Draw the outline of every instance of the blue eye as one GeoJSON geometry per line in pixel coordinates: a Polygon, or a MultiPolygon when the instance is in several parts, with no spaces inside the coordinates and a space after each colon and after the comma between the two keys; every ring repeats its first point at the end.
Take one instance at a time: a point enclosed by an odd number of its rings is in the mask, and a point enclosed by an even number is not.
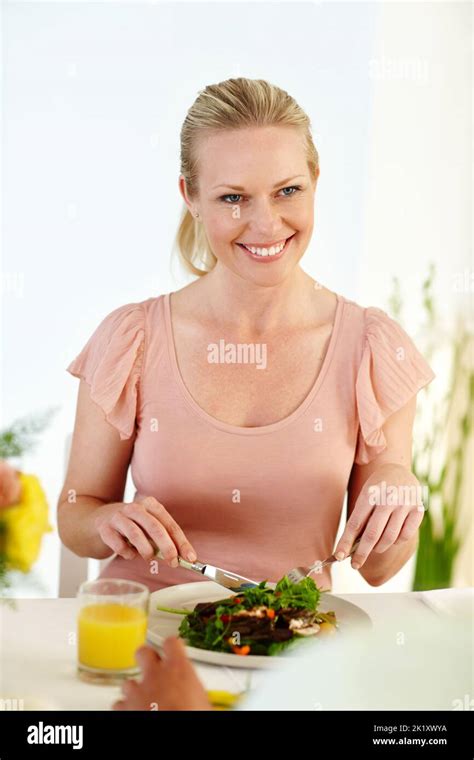
{"type": "MultiPolygon", "coordinates": [[[[219,197],[221,198],[219,200],[229,205],[233,205],[237,204],[242,197],[240,194],[227,194],[219,197]]],[[[284,193],[283,197],[290,197],[303,189],[299,184],[294,186],[289,186],[284,188],[279,192],[283,192],[288,190],[293,191],[288,194],[284,193]]]]}
{"type": "Polygon", "coordinates": [[[236,199],[240,198],[241,196],[237,194],[229,194],[227,195],[221,196],[220,200],[221,200],[228,203],[233,205],[239,202],[236,199]],[[224,199],[232,199],[230,198],[234,198],[234,200],[232,200],[227,201],[224,199]]]}
{"type": "MultiPolygon", "coordinates": [[[[290,186],[282,189],[282,191],[289,190],[297,191],[301,191],[301,186],[297,185],[295,186],[290,186]]],[[[296,193],[293,192],[289,195],[285,195],[284,197],[290,197],[296,193]]]]}

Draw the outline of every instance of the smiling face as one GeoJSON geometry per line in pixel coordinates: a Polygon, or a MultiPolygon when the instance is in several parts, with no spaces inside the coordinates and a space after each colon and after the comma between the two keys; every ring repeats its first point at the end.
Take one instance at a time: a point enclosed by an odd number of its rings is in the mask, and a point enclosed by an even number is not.
{"type": "Polygon", "coordinates": [[[307,163],[302,131],[294,127],[271,126],[217,132],[204,137],[197,146],[198,164],[198,194],[193,198],[186,197],[185,181],[180,177],[180,190],[189,208],[198,212],[213,252],[218,260],[217,266],[223,265],[241,277],[257,284],[273,285],[285,279],[296,266],[305,252],[312,234],[314,219],[314,196],[316,183],[311,177],[307,163]]]}

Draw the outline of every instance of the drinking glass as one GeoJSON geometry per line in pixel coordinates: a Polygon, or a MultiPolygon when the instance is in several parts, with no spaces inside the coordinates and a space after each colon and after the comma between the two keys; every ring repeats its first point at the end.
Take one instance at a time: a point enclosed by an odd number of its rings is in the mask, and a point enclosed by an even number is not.
{"type": "Polygon", "coordinates": [[[143,584],[130,580],[106,578],[81,583],[78,593],[79,606],[78,623],[78,677],[85,681],[110,685],[121,683],[125,678],[134,677],[140,674],[140,670],[135,659],[135,652],[146,640],[149,599],[149,589],[143,584]]]}

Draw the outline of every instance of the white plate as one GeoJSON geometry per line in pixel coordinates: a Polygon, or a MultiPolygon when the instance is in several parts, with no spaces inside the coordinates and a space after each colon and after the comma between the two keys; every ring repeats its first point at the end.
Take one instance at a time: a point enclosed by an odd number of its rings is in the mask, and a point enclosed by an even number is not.
{"type": "MultiPolygon", "coordinates": [[[[147,637],[150,644],[161,650],[165,637],[178,635],[178,628],[184,616],[156,610],[157,605],[192,610],[198,602],[216,601],[234,595],[223,587],[211,581],[199,581],[168,587],[150,594],[149,619],[147,637]]],[[[192,660],[230,667],[259,668],[276,666],[283,655],[277,656],[248,655],[244,657],[229,653],[218,652],[187,646],[187,654],[192,660]]],[[[357,626],[371,627],[370,618],[364,611],[355,605],[326,592],[322,594],[319,609],[324,612],[334,610],[341,634],[357,626]]],[[[290,647],[288,651],[295,651],[296,647],[290,647]]]]}

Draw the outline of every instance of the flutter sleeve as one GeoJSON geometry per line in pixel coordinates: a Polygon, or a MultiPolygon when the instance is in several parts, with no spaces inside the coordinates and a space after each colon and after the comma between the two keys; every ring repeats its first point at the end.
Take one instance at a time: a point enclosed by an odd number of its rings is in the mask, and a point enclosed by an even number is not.
{"type": "Polygon", "coordinates": [[[367,307],[365,311],[365,331],[363,352],[356,380],[356,399],[359,422],[358,436],[354,462],[358,464],[367,464],[386,448],[386,441],[382,427],[389,416],[401,408],[422,388],[431,382],[436,375],[409,336],[397,322],[380,309],[375,307],[367,307]]]}
{"type": "Polygon", "coordinates": [[[143,304],[134,303],[118,307],[106,316],[94,331],[82,350],[66,369],[71,375],[85,380],[89,386],[92,400],[100,406],[104,413],[106,419],[119,433],[122,440],[130,438],[134,431],[136,417],[138,390],[143,362],[145,338],[145,317],[143,304]]]}

